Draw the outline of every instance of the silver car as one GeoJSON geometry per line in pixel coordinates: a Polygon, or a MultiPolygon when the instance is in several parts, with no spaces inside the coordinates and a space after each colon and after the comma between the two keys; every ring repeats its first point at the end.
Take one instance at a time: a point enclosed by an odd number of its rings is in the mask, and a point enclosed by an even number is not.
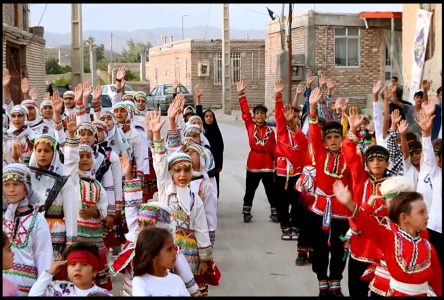
{"type": "MultiPolygon", "coordinates": [[[[166,114],[170,104],[173,99],[173,84],[157,84],[152,90],[148,96],[147,94],[147,105],[150,110],[156,109],[158,110],[160,108],[162,114],[166,114]]],[[[177,89],[177,93],[183,93],[185,97],[185,107],[190,106],[195,107],[194,98],[193,94],[191,94],[185,86],[180,83],[177,89]]]]}

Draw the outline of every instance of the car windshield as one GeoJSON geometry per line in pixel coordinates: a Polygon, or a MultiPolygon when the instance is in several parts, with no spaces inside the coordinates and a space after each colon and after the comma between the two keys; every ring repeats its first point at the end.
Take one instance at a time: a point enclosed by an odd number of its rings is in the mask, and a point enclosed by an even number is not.
{"type": "MultiPolygon", "coordinates": [[[[125,92],[133,92],[134,90],[134,89],[127,85],[125,85],[125,92]]],[[[111,90],[112,92],[116,92],[116,88],[115,86],[111,86],[111,90]]]]}
{"type": "MultiPolygon", "coordinates": [[[[164,89],[164,93],[167,94],[173,94],[173,92],[172,85],[165,85],[164,89]]],[[[189,93],[185,86],[181,85],[179,85],[178,89],[178,93],[189,94],[189,93]]]]}

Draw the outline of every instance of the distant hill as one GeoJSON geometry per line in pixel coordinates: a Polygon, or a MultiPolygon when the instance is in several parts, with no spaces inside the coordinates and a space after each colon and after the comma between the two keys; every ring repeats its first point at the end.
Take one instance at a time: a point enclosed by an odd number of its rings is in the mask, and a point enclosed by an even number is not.
{"type": "MultiPolygon", "coordinates": [[[[154,46],[158,46],[162,44],[162,36],[168,36],[168,43],[172,34],[174,41],[180,40],[182,35],[182,29],[179,27],[158,27],[160,28],[143,29],[132,31],[96,30],[87,31],[83,32],[83,39],[85,40],[91,36],[95,39],[95,44],[104,44],[106,50],[110,50],[110,41],[111,31],[113,34],[113,52],[120,53],[126,45],[126,41],[131,38],[136,42],[141,42],[145,43],[149,42],[154,46]]],[[[184,38],[203,39],[222,39],[222,33],[220,28],[214,27],[197,26],[195,27],[184,27],[184,38]]],[[[49,32],[45,32],[44,36],[47,48],[71,44],[71,33],[62,34],[49,32]]],[[[251,39],[265,39],[265,25],[263,30],[247,30],[231,28],[230,33],[231,39],[244,39],[247,37],[251,39]]]]}

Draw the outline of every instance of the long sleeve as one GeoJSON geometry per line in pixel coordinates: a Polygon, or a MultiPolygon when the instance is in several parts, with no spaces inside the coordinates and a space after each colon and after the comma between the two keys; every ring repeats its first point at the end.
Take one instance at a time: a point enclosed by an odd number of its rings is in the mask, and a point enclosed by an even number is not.
{"type": "MultiPolygon", "coordinates": [[[[344,140],[342,144],[342,151],[347,167],[353,172],[351,172],[353,180],[353,190],[360,188],[364,182],[367,176],[363,162],[362,158],[357,152],[357,145],[356,141],[359,139],[350,130],[347,136],[344,140]]],[[[360,202],[359,199],[355,199],[356,201],[360,202]]]]}
{"type": "Polygon", "coordinates": [[[284,105],[282,99],[282,94],[279,94],[275,96],[275,112],[276,128],[277,136],[279,137],[285,134],[287,130],[286,126],[286,122],[283,111],[284,105]]]}
{"type": "Polygon", "coordinates": [[[199,196],[195,194],[194,205],[192,209],[190,218],[192,223],[192,228],[196,237],[199,256],[200,261],[209,261],[213,259],[211,243],[209,237],[208,226],[202,200],[201,200],[199,196]]]}
{"type": "Polygon", "coordinates": [[[375,129],[375,133],[376,141],[377,145],[386,146],[386,142],[383,137],[383,118],[380,106],[378,102],[373,101],[373,112],[375,129]]]}
{"type": "Polygon", "coordinates": [[[177,253],[176,264],[174,270],[177,275],[181,278],[185,285],[185,286],[190,294],[193,294],[198,291],[198,286],[194,278],[194,276],[192,272],[188,262],[184,256],[179,250],[177,253]]]}
{"type": "Polygon", "coordinates": [[[400,147],[398,143],[398,132],[393,130],[389,129],[387,137],[387,148],[389,152],[389,161],[391,166],[390,171],[391,175],[394,176],[403,176],[403,175],[405,171],[403,167],[403,154],[400,147]]]}
{"type": "Polygon", "coordinates": [[[141,180],[138,178],[130,180],[124,180],[124,188],[123,186],[125,201],[125,216],[128,229],[128,233],[126,235],[128,241],[136,242],[136,231],[138,226],[137,217],[138,212],[142,201],[142,189],[141,180]]]}
{"type": "Polygon", "coordinates": [[[431,263],[433,271],[433,275],[430,280],[430,284],[433,290],[438,297],[442,297],[442,268],[440,264],[439,258],[435,248],[432,245],[431,254],[431,263]]]}
{"type": "Polygon", "coordinates": [[[158,142],[153,141],[154,146],[152,150],[153,156],[153,167],[155,171],[157,180],[157,186],[159,198],[159,201],[164,203],[168,205],[167,201],[168,201],[166,193],[167,189],[172,183],[172,179],[170,173],[169,175],[168,166],[167,156],[164,139],[158,142]]]}
{"type": "Polygon", "coordinates": [[[60,124],[60,126],[54,125],[54,136],[58,141],[60,145],[64,145],[66,139],[66,135],[63,129],[63,125],[60,124]]]}
{"type": "Polygon", "coordinates": [[[421,170],[423,167],[423,165],[427,168],[429,169],[429,174],[432,174],[437,167],[437,166],[433,149],[432,141],[430,136],[428,137],[422,137],[422,138],[423,160],[421,164],[421,170]]]}
{"type": "MultiPolygon", "coordinates": [[[[73,184],[73,181],[68,179],[61,191],[60,194],[62,198],[64,218],[66,233],[67,243],[70,243],[76,240],[77,234],[77,213],[78,209],[75,204],[71,196],[77,186],[73,184]]],[[[71,175],[73,178],[74,176],[78,177],[77,175],[71,175]]]]}
{"type": "Polygon", "coordinates": [[[101,185],[99,182],[100,188],[100,200],[98,204],[97,205],[97,209],[99,210],[100,214],[100,219],[102,219],[102,220],[106,218],[108,211],[108,201],[107,194],[105,190],[101,185]]]}
{"type": "MultiPolygon", "coordinates": [[[[134,140],[133,147],[133,152],[136,163],[137,170],[137,174],[139,175],[143,175],[143,169],[144,159],[147,154],[145,155],[144,156],[144,152],[148,153],[147,149],[146,151],[143,151],[142,146],[142,144],[138,135],[134,140]]],[[[131,129],[134,130],[136,129],[131,129]]]]}
{"type": "Polygon", "coordinates": [[[251,114],[249,108],[248,102],[246,96],[243,96],[239,98],[239,102],[242,114],[242,119],[244,120],[246,127],[248,123],[252,123],[253,122],[251,114]]]}
{"type": "Polygon", "coordinates": [[[81,125],[79,124],[86,122],[90,122],[89,113],[88,111],[87,113],[87,108],[84,106],[82,102],[76,102],[75,109],[76,107],[76,121],[77,125],[81,125]]]}
{"type": "Polygon", "coordinates": [[[196,115],[198,115],[203,121],[204,119],[203,106],[201,105],[196,105],[196,115]]]}
{"type": "Polygon", "coordinates": [[[321,131],[320,126],[318,122],[318,118],[314,119],[310,119],[308,116],[309,120],[309,141],[312,145],[312,148],[314,157],[319,157],[320,153],[325,150],[321,136],[321,131]]]}
{"type": "Polygon", "coordinates": [[[71,176],[71,178],[75,176],[77,176],[78,165],[80,160],[79,149],[80,138],[76,138],[78,137],[72,139],[68,138],[66,139],[64,147],[64,175],[67,176],[71,176]]]}
{"type": "Polygon", "coordinates": [[[109,158],[111,162],[111,170],[113,179],[114,187],[114,193],[116,210],[118,210],[119,211],[123,209],[124,202],[123,202],[122,179],[121,164],[119,158],[115,152],[111,151],[110,153],[110,157],[109,158]]]}
{"type": "Polygon", "coordinates": [[[107,202],[107,214],[113,216],[116,214],[116,207],[115,203],[116,201],[114,191],[114,185],[113,176],[111,168],[109,168],[105,173],[102,179],[102,186],[106,194],[107,202]]]}
{"type": "Polygon", "coordinates": [[[50,232],[48,224],[42,214],[43,213],[38,213],[36,224],[35,234],[32,248],[35,265],[37,269],[38,276],[40,276],[44,271],[49,269],[53,260],[53,251],[50,232]]]}
{"type": "Polygon", "coordinates": [[[215,238],[215,234],[217,229],[217,188],[212,185],[210,181],[205,181],[201,184],[204,184],[203,191],[203,197],[202,202],[203,201],[204,208],[209,234],[211,244],[214,245],[215,238]]]}
{"type": "Polygon", "coordinates": [[[112,103],[113,107],[115,103],[116,104],[120,102],[121,102],[121,97],[120,93],[114,93],[112,97],[112,103]]]}
{"type": "Polygon", "coordinates": [[[53,276],[49,274],[47,270],[45,270],[38,278],[36,282],[33,285],[29,292],[28,296],[44,296],[46,290],[48,286],[52,281],[53,280],[53,276]]]}

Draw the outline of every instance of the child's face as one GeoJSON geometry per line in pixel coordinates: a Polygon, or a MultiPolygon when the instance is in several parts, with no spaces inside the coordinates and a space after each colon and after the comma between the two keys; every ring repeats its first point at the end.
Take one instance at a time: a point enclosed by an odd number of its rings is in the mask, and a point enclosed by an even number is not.
{"type": "Polygon", "coordinates": [[[205,123],[209,125],[213,124],[214,120],[213,114],[212,113],[208,111],[209,112],[205,113],[204,120],[205,118],[205,123]]]}
{"type": "Polygon", "coordinates": [[[183,166],[173,169],[173,180],[174,184],[180,187],[187,187],[190,182],[192,178],[192,171],[191,166],[183,166]]]}
{"type": "Polygon", "coordinates": [[[53,110],[52,106],[48,105],[47,105],[43,106],[43,107],[41,111],[42,116],[44,119],[48,119],[52,118],[53,114],[53,110]]]}
{"type": "Polygon", "coordinates": [[[260,110],[256,110],[256,112],[254,114],[254,118],[255,122],[259,125],[263,125],[264,124],[267,117],[267,115],[264,111],[260,110]]]}
{"type": "Polygon", "coordinates": [[[34,121],[36,117],[36,109],[34,107],[30,106],[27,107],[28,111],[28,121],[34,121]]]}
{"type": "Polygon", "coordinates": [[[202,122],[198,119],[194,119],[191,123],[191,124],[196,125],[198,125],[201,129],[203,125],[202,122]]]}
{"type": "Polygon", "coordinates": [[[198,154],[194,151],[192,150],[188,150],[186,153],[192,158],[192,162],[193,170],[199,172],[200,170],[200,158],[198,154]]]}
{"type": "Polygon", "coordinates": [[[14,253],[11,248],[11,244],[8,238],[8,242],[7,240],[5,247],[3,247],[3,253],[2,257],[3,257],[2,263],[3,267],[3,270],[8,270],[13,268],[13,263],[14,253]]]}
{"type": "Polygon", "coordinates": [[[424,201],[420,199],[417,200],[410,203],[411,209],[410,214],[405,214],[404,220],[406,225],[411,226],[411,228],[417,231],[418,232],[422,230],[426,230],[429,217],[428,214],[426,205],[424,201]]]}
{"type": "Polygon", "coordinates": [[[81,131],[80,129],[79,135],[80,139],[80,143],[85,144],[86,144],[92,147],[94,145],[95,139],[93,132],[89,131],[91,130],[82,129],[81,131]]]}
{"type": "Polygon", "coordinates": [[[97,135],[98,141],[99,143],[103,142],[105,138],[105,134],[103,129],[101,128],[97,128],[97,135]]]}
{"type": "Polygon", "coordinates": [[[145,110],[146,106],[146,100],[142,97],[138,97],[140,98],[136,98],[134,102],[135,102],[136,106],[137,109],[141,111],[145,110]]]}
{"type": "Polygon", "coordinates": [[[81,151],[80,154],[79,169],[82,171],[89,171],[91,168],[93,164],[92,154],[91,153],[86,151],[81,151]]]}
{"type": "Polygon", "coordinates": [[[110,131],[114,126],[114,124],[111,116],[103,116],[99,118],[101,119],[100,120],[106,123],[107,126],[110,131]]]}
{"type": "Polygon", "coordinates": [[[75,99],[72,97],[65,97],[67,98],[63,98],[63,102],[65,107],[70,108],[74,108],[75,104],[75,99]]]}
{"type": "Polygon", "coordinates": [[[128,113],[127,112],[124,108],[119,107],[115,109],[114,112],[117,122],[121,124],[125,123],[127,116],[128,113]]]}
{"type": "Polygon", "coordinates": [[[370,173],[374,176],[378,178],[382,177],[386,168],[389,166],[389,162],[381,158],[377,157],[372,157],[374,158],[370,158],[367,162],[367,166],[369,170],[370,173]]]}
{"type": "Polygon", "coordinates": [[[24,199],[26,195],[26,190],[24,182],[12,180],[8,180],[8,181],[3,182],[3,193],[8,203],[17,203],[24,199]]]}
{"type": "Polygon", "coordinates": [[[69,280],[74,283],[75,286],[80,288],[85,289],[92,287],[93,282],[94,278],[97,273],[97,271],[93,270],[93,269],[92,265],[78,262],[74,264],[68,264],[67,267],[67,272],[69,280]]]}
{"type": "Polygon", "coordinates": [[[342,140],[342,136],[336,133],[330,133],[326,135],[324,141],[325,145],[328,149],[334,153],[339,153],[341,149],[342,140]]]}
{"type": "Polygon", "coordinates": [[[436,151],[435,153],[435,157],[436,163],[438,167],[442,168],[442,162],[441,155],[439,155],[436,151]]]}
{"type": "Polygon", "coordinates": [[[411,153],[410,152],[411,160],[412,165],[416,167],[420,165],[421,155],[422,151],[420,150],[416,151],[415,151],[411,153]]]}
{"type": "Polygon", "coordinates": [[[177,248],[172,237],[168,237],[159,253],[154,259],[155,268],[164,269],[171,269],[175,267],[176,260],[177,254],[177,248]]]}
{"type": "Polygon", "coordinates": [[[25,124],[25,116],[23,114],[19,113],[12,113],[11,116],[11,123],[17,128],[22,128],[25,124]]]}
{"type": "Polygon", "coordinates": [[[39,167],[44,169],[48,169],[51,164],[54,155],[54,151],[52,147],[46,143],[41,142],[37,144],[34,151],[35,151],[36,160],[39,167]]]}
{"type": "Polygon", "coordinates": [[[196,132],[192,132],[188,134],[187,137],[189,137],[193,138],[193,139],[197,144],[201,144],[201,140],[200,133],[196,132]]]}

